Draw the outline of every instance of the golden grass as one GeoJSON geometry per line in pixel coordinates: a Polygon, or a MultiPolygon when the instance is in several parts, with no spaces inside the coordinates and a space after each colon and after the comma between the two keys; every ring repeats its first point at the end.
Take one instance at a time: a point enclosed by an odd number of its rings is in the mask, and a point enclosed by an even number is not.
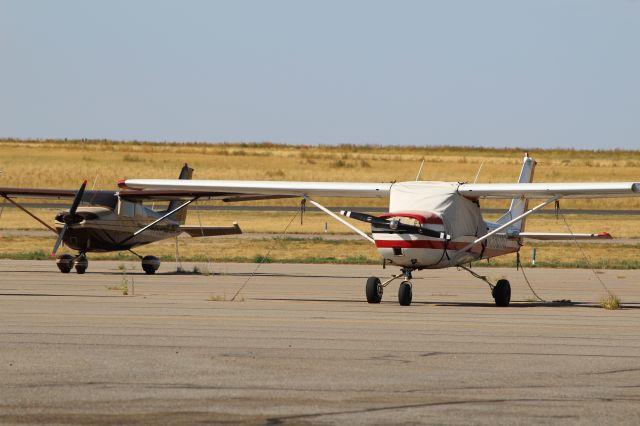
{"type": "MultiPolygon", "coordinates": [[[[556,266],[571,267],[587,267],[592,266],[596,268],[617,268],[624,269],[640,267],[638,256],[639,244],[596,244],[580,243],[582,251],[577,248],[573,242],[560,243],[556,242],[546,242],[542,243],[530,243],[522,247],[520,253],[521,261],[524,266],[531,265],[533,248],[537,248],[536,259],[536,265],[542,267],[552,267],[556,266]],[[583,251],[589,260],[584,260],[583,251]]],[[[515,254],[490,259],[489,266],[515,266],[515,254]]]]}
{"type": "MultiPolygon", "coordinates": [[[[263,212],[241,211],[199,211],[190,209],[187,218],[187,224],[197,226],[201,224],[205,226],[228,226],[237,221],[244,233],[268,233],[281,234],[296,213],[267,211],[263,212]]],[[[640,238],[640,218],[636,216],[567,215],[567,220],[573,232],[578,233],[609,232],[616,238],[640,238]]],[[[309,209],[304,215],[302,225],[298,214],[288,228],[287,233],[299,233],[325,235],[325,223],[329,234],[352,234],[353,232],[324,213],[309,209]]],[[[43,226],[17,209],[6,207],[0,216],[0,229],[45,230],[43,226]]],[[[543,232],[568,232],[562,218],[557,219],[554,215],[534,215],[527,218],[527,230],[543,232]]],[[[33,209],[32,212],[49,224],[53,225],[53,219],[58,210],[54,209],[33,209]]],[[[352,221],[350,222],[365,232],[370,232],[370,226],[363,222],[352,221]]],[[[500,215],[487,215],[486,220],[494,220],[500,215]]],[[[296,206],[295,201],[289,205],[296,206]]]]}
{"type": "MultiPolygon", "coordinates": [[[[0,186],[15,187],[77,188],[85,178],[98,189],[113,189],[117,180],[123,178],[169,178],[177,176],[183,162],[188,162],[195,170],[194,178],[211,179],[297,180],[320,181],[359,181],[370,182],[414,180],[422,158],[426,160],[422,176],[423,180],[469,181],[473,179],[480,165],[484,164],[478,182],[511,182],[515,180],[520,168],[523,150],[507,149],[439,147],[322,146],[318,147],[269,144],[186,144],[95,141],[32,141],[0,140],[0,171],[0,186]]],[[[640,174],[640,151],[602,151],[534,150],[529,153],[537,159],[536,181],[638,181],[640,174]]],[[[563,201],[563,208],[640,208],[640,199],[610,199],[563,201]]],[[[335,205],[386,206],[386,199],[324,199],[325,204],[335,205]]],[[[505,206],[505,202],[487,201],[483,206],[492,207],[505,206]]],[[[288,204],[292,200],[270,200],[261,204],[288,204]]]]}
{"type": "MultiPolygon", "coordinates": [[[[34,141],[0,140],[0,187],[76,188],[86,178],[97,189],[115,189],[116,180],[127,177],[167,178],[176,177],[184,161],[195,168],[195,178],[210,179],[303,180],[315,181],[362,181],[369,182],[414,180],[422,158],[426,161],[421,179],[471,181],[482,163],[479,182],[513,182],[519,172],[523,150],[510,149],[439,147],[323,146],[318,147],[269,144],[188,144],[97,141],[34,141]]],[[[640,151],[617,151],[533,150],[529,153],[537,159],[536,181],[640,181],[640,151]]],[[[268,259],[274,261],[381,262],[376,250],[365,241],[337,242],[287,239],[276,244],[268,259]]],[[[183,259],[252,261],[264,255],[274,244],[271,239],[184,239],[180,248],[183,259]]],[[[192,210],[187,221],[192,225],[227,225],[236,220],[245,232],[282,233],[293,212],[201,212],[200,217],[192,210]]],[[[632,216],[571,216],[567,218],[574,232],[609,232],[618,238],[636,238],[640,236],[640,220],[632,216]]],[[[579,252],[569,244],[531,243],[522,250],[523,263],[530,259],[533,244],[538,248],[538,264],[573,265],[583,261],[579,252]]],[[[637,265],[638,246],[583,244],[588,255],[598,265],[637,265]]],[[[310,210],[305,216],[302,227],[297,217],[287,232],[323,235],[326,222],[330,233],[351,233],[324,214],[310,210]]],[[[48,253],[54,239],[21,237],[0,239],[0,253],[11,256],[32,252],[48,253]]],[[[562,201],[562,208],[613,209],[640,209],[640,199],[621,198],[562,201]]],[[[0,229],[43,229],[39,224],[13,208],[5,208],[0,219],[0,229]]],[[[563,221],[550,216],[541,215],[528,218],[527,229],[532,231],[567,232],[563,221]]],[[[320,201],[330,206],[387,206],[387,199],[360,199],[328,198],[320,201]]],[[[142,248],[140,252],[173,258],[175,248],[170,240],[142,248]]],[[[285,199],[249,203],[261,205],[298,205],[298,200],[285,199]]],[[[52,224],[55,211],[38,209],[36,213],[52,224]]],[[[513,256],[492,260],[491,265],[513,265],[513,256]]],[[[503,201],[485,201],[483,207],[506,208],[508,203],[503,201]]],[[[92,258],[128,258],[120,254],[93,254],[92,258]]],[[[367,224],[356,223],[362,230],[369,231],[367,224]]]]}
{"type": "MultiPolygon", "coordinates": [[[[179,252],[182,260],[196,260],[206,262],[230,261],[237,260],[251,262],[265,255],[271,250],[269,258],[275,261],[299,260],[316,258],[333,259],[340,261],[357,258],[366,262],[377,262],[377,253],[374,246],[364,240],[360,241],[321,241],[314,239],[284,239],[274,240],[269,238],[251,239],[191,238],[180,238],[179,252]]],[[[31,252],[40,250],[44,253],[49,253],[54,242],[54,238],[32,237],[3,237],[0,249],[0,256],[31,252]]],[[[151,254],[159,256],[164,259],[173,259],[175,255],[175,244],[173,240],[166,240],[141,247],[136,250],[141,255],[151,254]]],[[[91,253],[89,257],[95,259],[137,259],[125,253],[91,253]]],[[[63,247],[59,253],[65,252],[63,247]]]]}
{"type": "Polygon", "coordinates": [[[607,310],[615,310],[622,309],[622,307],[621,302],[619,298],[613,294],[609,294],[601,299],[600,304],[601,307],[607,310]]]}
{"type": "Polygon", "coordinates": [[[211,301],[227,301],[226,293],[221,296],[222,295],[213,295],[211,296],[206,300],[211,301]]]}
{"type": "MultiPolygon", "coordinates": [[[[180,237],[180,260],[203,262],[207,271],[209,263],[236,261],[241,262],[257,262],[263,260],[269,262],[322,263],[381,263],[382,260],[374,246],[365,240],[333,241],[317,239],[285,238],[278,239],[266,238],[247,239],[235,238],[198,238],[180,237]]],[[[639,244],[581,244],[582,248],[589,260],[589,264],[597,268],[640,268],[638,256],[639,244]]],[[[536,265],[540,266],[585,267],[589,266],[585,261],[580,250],[570,243],[545,243],[535,244],[537,251],[536,265]]],[[[0,258],[46,258],[54,242],[54,238],[32,237],[3,237],[0,249],[0,258]]],[[[141,247],[136,250],[141,255],[153,254],[167,260],[175,260],[175,244],[171,239],[141,247]]],[[[124,252],[119,253],[90,253],[89,259],[136,260],[134,256],[124,252]]],[[[515,266],[515,254],[480,262],[479,266],[515,266]]],[[[530,265],[533,245],[526,245],[521,250],[521,259],[524,266],[530,265]]],[[[65,252],[63,247],[59,253],[65,252]]]]}
{"type": "Polygon", "coordinates": [[[127,296],[129,294],[128,283],[124,281],[121,285],[108,286],[107,289],[116,291],[120,292],[123,296],[127,296]]]}

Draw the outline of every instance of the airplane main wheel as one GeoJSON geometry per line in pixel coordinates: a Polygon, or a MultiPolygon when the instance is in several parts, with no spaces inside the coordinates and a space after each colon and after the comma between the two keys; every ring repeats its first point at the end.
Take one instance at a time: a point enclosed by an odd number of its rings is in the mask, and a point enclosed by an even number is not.
{"type": "Polygon", "coordinates": [[[402,306],[410,306],[412,299],[412,288],[411,283],[407,281],[403,281],[399,287],[398,296],[399,304],[402,306]]]}
{"type": "Polygon", "coordinates": [[[381,286],[381,282],[379,278],[375,277],[368,277],[366,284],[366,297],[368,303],[380,303],[382,299],[383,291],[383,287],[381,286]]]}
{"type": "Polygon", "coordinates": [[[493,288],[492,293],[496,306],[505,307],[509,305],[510,301],[511,293],[511,289],[509,281],[505,279],[500,279],[497,283],[495,287],[493,288]]]}
{"type": "Polygon", "coordinates": [[[152,267],[146,266],[142,266],[143,269],[146,274],[155,274],[156,270],[152,267]]]}
{"type": "Polygon", "coordinates": [[[146,256],[142,258],[142,267],[145,273],[148,274],[153,274],[159,269],[160,263],[160,259],[154,256],[146,256]]]}
{"type": "Polygon", "coordinates": [[[60,271],[60,272],[65,273],[69,273],[73,267],[73,261],[74,257],[72,255],[68,254],[61,254],[57,259],[56,264],[60,271]]]}
{"type": "Polygon", "coordinates": [[[83,256],[76,258],[73,262],[75,269],[78,274],[83,274],[85,273],[87,268],[88,268],[88,260],[83,256]]]}

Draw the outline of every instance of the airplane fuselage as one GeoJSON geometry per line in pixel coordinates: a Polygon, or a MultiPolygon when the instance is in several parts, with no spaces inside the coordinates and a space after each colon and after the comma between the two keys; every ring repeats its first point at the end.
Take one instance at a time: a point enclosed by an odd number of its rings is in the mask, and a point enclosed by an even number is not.
{"type": "MultiPolygon", "coordinates": [[[[456,266],[479,260],[486,259],[520,251],[522,244],[519,238],[511,239],[502,234],[493,235],[484,241],[473,245],[469,250],[461,251],[478,238],[474,236],[463,236],[450,240],[440,239],[418,234],[399,231],[381,230],[373,228],[372,233],[377,250],[387,262],[394,265],[416,269],[438,269],[456,266]]],[[[428,228],[437,231],[443,231],[444,227],[440,224],[425,224],[428,228]]],[[[499,226],[493,223],[487,223],[487,230],[489,231],[499,226]]]]}
{"type": "MultiPolygon", "coordinates": [[[[83,217],[82,221],[70,225],[63,239],[65,245],[72,249],[82,252],[103,252],[127,250],[150,243],[177,236],[180,232],[178,223],[170,220],[163,221],[145,232],[131,238],[132,234],[159,217],[160,214],[137,203],[131,211],[118,213],[108,207],[80,207],[77,214],[83,217]]],[[[55,227],[59,233],[65,225],[62,219],[63,212],[56,216],[55,227]]]]}

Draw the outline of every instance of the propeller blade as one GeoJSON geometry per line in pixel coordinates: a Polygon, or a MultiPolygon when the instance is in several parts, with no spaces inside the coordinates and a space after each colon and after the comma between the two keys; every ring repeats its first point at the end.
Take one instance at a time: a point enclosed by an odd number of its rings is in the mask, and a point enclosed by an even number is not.
{"type": "Polygon", "coordinates": [[[390,222],[388,220],[379,218],[368,214],[350,211],[341,211],[341,214],[345,216],[353,219],[370,223],[373,225],[384,227],[390,225],[390,222]]]}
{"type": "Polygon", "coordinates": [[[55,244],[54,245],[51,255],[51,257],[55,257],[56,253],[62,242],[69,225],[65,224],[57,239],[55,244]]]}
{"type": "Polygon", "coordinates": [[[87,180],[85,180],[80,187],[75,196],[68,214],[64,218],[65,225],[62,230],[59,234],[50,256],[54,258],[56,253],[63,241],[64,236],[68,228],[70,223],[73,223],[76,213],[78,207],[81,201],[84,194],[87,183],[87,180]]]}
{"type": "Polygon", "coordinates": [[[412,233],[420,234],[434,238],[443,239],[450,239],[450,236],[442,232],[436,231],[422,227],[409,225],[398,222],[380,218],[370,215],[362,213],[347,211],[340,211],[344,216],[352,218],[356,220],[367,222],[379,228],[384,228],[392,230],[400,230],[412,233]]]}
{"type": "Polygon", "coordinates": [[[87,181],[85,180],[76,194],[71,207],[69,211],[69,216],[72,217],[74,216],[81,201],[87,184],[87,181]]]}

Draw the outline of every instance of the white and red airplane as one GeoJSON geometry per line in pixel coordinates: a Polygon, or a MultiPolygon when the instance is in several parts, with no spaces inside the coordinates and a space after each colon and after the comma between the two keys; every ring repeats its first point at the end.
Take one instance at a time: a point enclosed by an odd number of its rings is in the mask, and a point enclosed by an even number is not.
{"type": "MultiPolygon", "coordinates": [[[[399,287],[398,300],[401,305],[410,305],[412,298],[412,273],[417,270],[456,267],[464,268],[477,277],[484,279],[466,267],[470,262],[518,252],[525,238],[545,240],[611,238],[608,233],[590,234],[565,234],[528,232],[524,231],[526,217],[560,199],[575,198],[630,197],[640,196],[640,182],[580,183],[532,183],[536,162],[526,154],[517,184],[495,183],[486,184],[424,181],[389,183],[366,183],[255,181],[132,179],[121,181],[119,187],[136,190],[171,190],[176,195],[182,191],[191,196],[198,194],[204,197],[235,201],[285,197],[301,197],[349,227],[376,245],[386,264],[398,265],[402,272],[383,282],[378,277],[369,277],[365,290],[368,303],[380,303],[384,288],[395,279],[404,278],[399,287]],[[390,197],[389,212],[379,216],[347,211],[341,211],[344,216],[371,224],[371,237],[311,198],[324,197],[390,197]],[[512,199],[509,210],[495,222],[485,221],[481,215],[479,198],[512,199]],[[530,199],[541,199],[545,201],[529,208],[530,199]]],[[[509,281],[503,279],[494,284],[488,282],[497,306],[509,306],[511,291],[509,281]]]]}

